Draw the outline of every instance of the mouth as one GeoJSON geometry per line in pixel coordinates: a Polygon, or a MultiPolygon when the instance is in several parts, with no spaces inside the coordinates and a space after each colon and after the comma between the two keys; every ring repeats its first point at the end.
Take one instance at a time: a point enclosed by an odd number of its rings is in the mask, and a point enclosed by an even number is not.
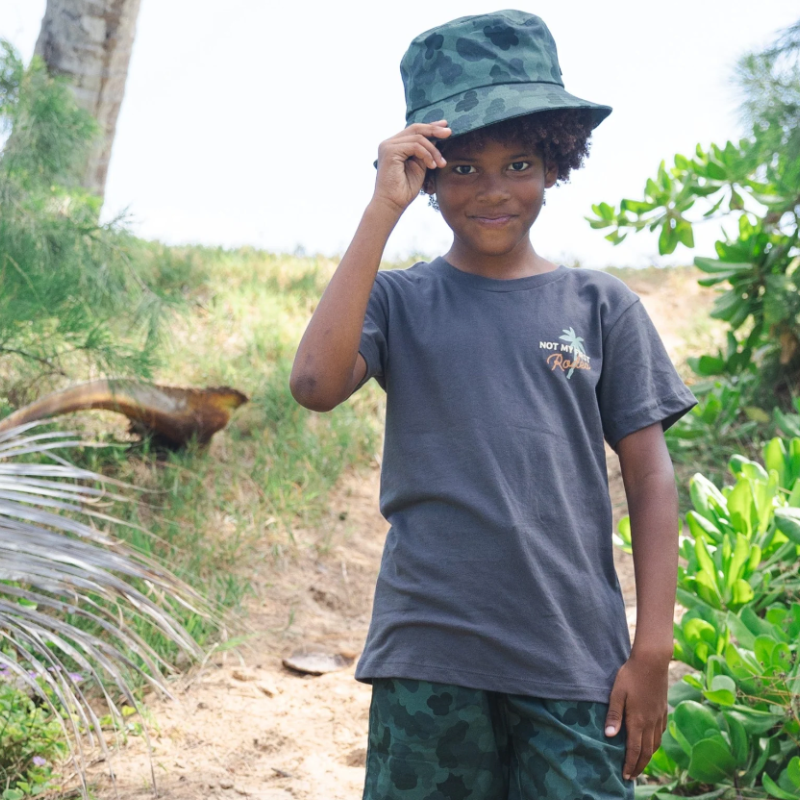
{"type": "Polygon", "coordinates": [[[504,215],[476,215],[471,218],[482,225],[490,227],[500,227],[508,223],[515,215],[506,214],[504,215]]]}

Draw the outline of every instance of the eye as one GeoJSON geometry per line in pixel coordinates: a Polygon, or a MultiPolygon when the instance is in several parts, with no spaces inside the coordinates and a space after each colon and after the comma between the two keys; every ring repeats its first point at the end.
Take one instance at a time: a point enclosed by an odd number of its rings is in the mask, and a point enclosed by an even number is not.
{"type": "Polygon", "coordinates": [[[464,175],[471,174],[468,170],[474,170],[474,167],[471,165],[461,164],[463,165],[456,165],[453,169],[454,172],[459,175],[464,175]]]}
{"type": "Polygon", "coordinates": [[[530,167],[530,162],[524,161],[517,161],[510,163],[509,167],[511,171],[524,171],[530,167]]]}

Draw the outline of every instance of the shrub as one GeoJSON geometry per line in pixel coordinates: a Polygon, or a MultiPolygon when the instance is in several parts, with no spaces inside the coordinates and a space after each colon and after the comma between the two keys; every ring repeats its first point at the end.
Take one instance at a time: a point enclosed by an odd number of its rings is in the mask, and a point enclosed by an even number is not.
{"type": "Polygon", "coordinates": [[[768,410],[777,405],[786,410],[800,390],[800,173],[800,127],[797,123],[800,101],[800,23],[795,24],[768,50],[746,56],[738,64],[737,81],[744,95],[743,115],[750,134],[736,142],[704,147],[698,144],[693,155],[674,155],[673,167],[662,161],[654,178],[647,179],[642,199],[624,199],[616,206],[604,202],[593,206],[594,217],[586,218],[594,229],[611,229],[605,238],[617,245],[632,231],[658,232],[658,253],[671,254],[681,245],[694,248],[694,225],[716,219],[727,224],[716,243],[714,257],[695,257],[694,264],[706,274],[699,284],[720,289],[711,316],[727,325],[726,344],[715,352],[688,361],[700,379],[692,388],[706,401],[703,411],[676,424],[673,454],[682,452],[679,439],[712,441],[722,420],[724,446],[735,445],[729,436],[745,441],[755,425],[770,420],[768,410]],[[724,400],[723,418],[716,411],[720,400],[724,400]]]}
{"type": "MultiPolygon", "coordinates": [[[[763,464],[736,454],[728,465],[736,483],[720,489],[699,473],[691,481],[692,504],[681,539],[677,597],[687,611],[675,626],[674,658],[697,670],[670,688],[669,700],[673,710],[659,750],[655,754],[645,773],[657,782],[636,787],[638,795],[702,795],[713,789],[716,797],[765,796],[786,800],[800,799],[800,662],[797,655],[800,621],[800,438],[785,443],[776,437],[763,449],[763,464]]],[[[621,522],[618,544],[630,552],[630,526],[627,518],[621,522]]]]}
{"type": "Polygon", "coordinates": [[[92,118],[76,106],[66,83],[49,76],[41,59],[34,58],[27,70],[9,44],[0,41],[0,132],[9,134],[0,156],[0,371],[13,406],[24,402],[39,382],[80,373],[112,372],[148,376],[154,365],[159,323],[171,295],[146,285],[131,263],[132,238],[118,221],[99,225],[100,200],[78,187],[72,174],[97,126],[92,118]]]}
{"type": "Polygon", "coordinates": [[[0,669],[0,797],[4,800],[21,800],[26,796],[36,796],[51,788],[54,762],[58,762],[67,753],[60,725],[46,709],[38,705],[10,680],[10,672],[0,669]]]}

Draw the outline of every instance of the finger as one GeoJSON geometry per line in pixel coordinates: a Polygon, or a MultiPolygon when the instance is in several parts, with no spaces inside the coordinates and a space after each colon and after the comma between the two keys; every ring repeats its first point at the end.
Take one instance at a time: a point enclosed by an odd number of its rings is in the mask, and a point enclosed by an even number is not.
{"type": "Polygon", "coordinates": [[[404,142],[398,143],[393,147],[390,147],[383,150],[379,150],[379,165],[381,161],[393,160],[404,162],[414,158],[423,168],[428,168],[435,169],[437,165],[436,161],[429,149],[420,141],[415,139],[404,142]]]}
{"type": "Polygon", "coordinates": [[[633,724],[633,727],[628,719],[628,732],[626,744],[626,751],[625,760],[623,768],[623,776],[625,780],[632,780],[635,776],[635,770],[639,760],[642,750],[642,729],[633,724]]]}
{"type": "Polygon", "coordinates": [[[661,745],[663,734],[666,729],[667,723],[667,715],[665,714],[656,726],[654,732],[654,753],[661,745]]]}
{"type": "MultiPolygon", "coordinates": [[[[428,143],[432,148],[436,149],[436,143],[432,140],[430,136],[418,131],[416,132],[406,129],[390,139],[385,143],[389,144],[412,141],[418,141],[428,143]]],[[[448,127],[446,130],[450,130],[448,127]]]]}
{"type": "Polygon", "coordinates": [[[384,144],[391,145],[391,144],[417,138],[430,142],[434,142],[449,137],[452,132],[450,128],[445,127],[424,125],[419,127],[411,126],[399,132],[385,141],[384,144]]]}
{"type": "Polygon", "coordinates": [[[642,733],[641,742],[642,746],[637,763],[631,776],[635,778],[641,774],[649,762],[654,751],[653,732],[652,728],[646,728],[642,733]]]}
{"type": "Polygon", "coordinates": [[[409,131],[413,131],[425,136],[436,136],[442,138],[449,136],[452,132],[447,125],[446,120],[441,120],[431,123],[413,123],[404,130],[409,131]]]}
{"type": "Polygon", "coordinates": [[[653,738],[653,754],[657,751],[661,745],[662,737],[662,732],[659,725],[654,729],[653,738]]]}
{"type": "Polygon", "coordinates": [[[423,145],[418,143],[412,144],[412,150],[413,156],[421,162],[421,164],[428,168],[435,169],[436,167],[436,163],[435,159],[428,149],[423,145]]]}
{"type": "Polygon", "coordinates": [[[609,704],[604,727],[606,736],[609,737],[615,736],[619,731],[621,727],[623,716],[625,700],[625,692],[615,683],[609,699],[609,704]]]}
{"type": "Polygon", "coordinates": [[[407,141],[413,141],[420,144],[426,148],[437,162],[447,163],[434,142],[428,138],[418,135],[416,135],[407,141]]]}
{"type": "Polygon", "coordinates": [[[403,159],[408,158],[410,154],[418,152],[417,146],[424,148],[430,158],[422,159],[432,168],[446,165],[446,161],[434,144],[428,139],[420,135],[416,134],[403,137],[399,136],[395,139],[383,143],[379,148],[379,158],[386,155],[399,154],[403,159]],[[431,159],[434,163],[429,163],[431,159]]]}
{"type": "Polygon", "coordinates": [[[389,143],[397,141],[398,142],[407,140],[408,137],[418,137],[436,147],[435,141],[447,138],[452,134],[451,129],[445,126],[422,124],[415,123],[388,140],[389,143]]]}

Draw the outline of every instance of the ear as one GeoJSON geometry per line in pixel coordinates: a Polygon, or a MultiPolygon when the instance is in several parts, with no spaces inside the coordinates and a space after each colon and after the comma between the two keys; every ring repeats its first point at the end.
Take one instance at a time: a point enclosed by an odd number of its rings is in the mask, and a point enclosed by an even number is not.
{"type": "Polygon", "coordinates": [[[554,186],[557,180],[558,174],[558,164],[548,164],[545,173],[545,188],[550,188],[554,186]]]}
{"type": "Polygon", "coordinates": [[[422,186],[422,191],[429,195],[435,194],[436,190],[436,178],[435,180],[436,170],[428,170],[422,186]]]}

